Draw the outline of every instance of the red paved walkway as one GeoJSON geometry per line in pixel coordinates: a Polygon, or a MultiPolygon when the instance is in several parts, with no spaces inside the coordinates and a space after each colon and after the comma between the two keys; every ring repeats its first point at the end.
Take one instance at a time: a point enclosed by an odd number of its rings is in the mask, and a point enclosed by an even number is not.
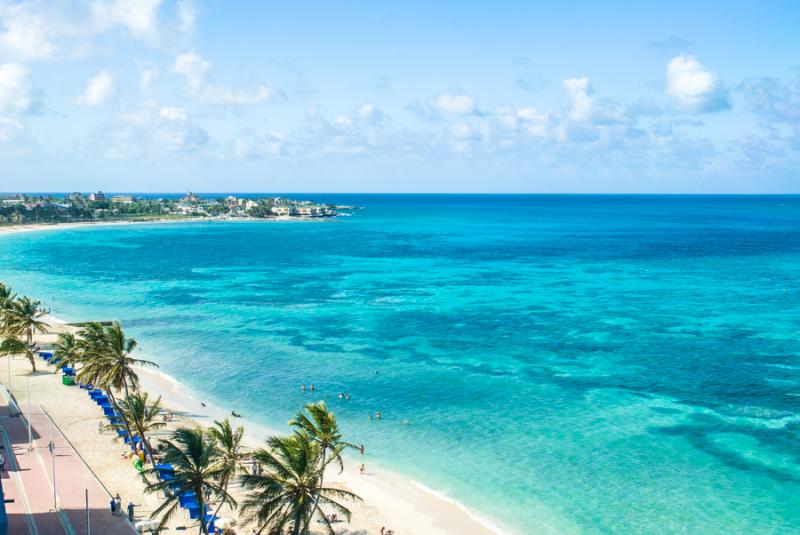
{"type": "Polygon", "coordinates": [[[28,434],[27,423],[24,418],[12,416],[13,411],[9,408],[7,391],[0,392],[0,442],[6,462],[6,472],[1,474],[6,499],[14,499],[13,503],[6,504],[9,520],[9,534],[20,535],[81,535],[87,533],[87,521],[85,493],[88,488],[89,506],[89,517],[92,534],[109,535],[131,535],[135,531],[124,518],[111,516],[109,509],[110,496],[58,430],[53,426],[53,439],[55,446],[56,483],[58,512],[54,508],[52,477],[52,458],[48,446],[50,439],[50,423],[46,415],[37,407],[32,410],[31,423],[34,446],[32,451],[28,451],[28,434]]]}

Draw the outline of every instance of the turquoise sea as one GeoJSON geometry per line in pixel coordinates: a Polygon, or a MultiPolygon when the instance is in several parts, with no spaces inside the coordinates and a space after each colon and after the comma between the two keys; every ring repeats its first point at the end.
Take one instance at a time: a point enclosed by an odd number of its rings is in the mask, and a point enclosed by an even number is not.
{"type": "Polygon", "coordinates": [[[366,444],[368,455],[520,533],[625,534],[800,534],[800,196],[506,196],[312,195],[315,200],[364,206],[352,216],[326,222],[201,223],[89,228],[0,236],[0,280],[45,301],[57,316],[72,320],[117,318],[164,370],[211,400],[271,427],[281,427],[309,395],[300,393],[299,384],[315,383],[353,441],[366,444]],[[368,420],[375,410],[384,413],[383,421],[368,420]],[[342,390],[352,394],[350,402],[337,399],[342,390]]]}

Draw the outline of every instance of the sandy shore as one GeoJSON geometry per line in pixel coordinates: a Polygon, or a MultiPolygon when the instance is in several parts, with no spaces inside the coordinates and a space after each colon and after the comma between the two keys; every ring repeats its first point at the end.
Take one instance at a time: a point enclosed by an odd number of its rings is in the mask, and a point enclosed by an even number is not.
{"type": "MultiPolygon", "coordinates": [[[[352,454],[345,461],[345,470],[341,475],[332,470],[325,478],[333,485],[350,490],[362,497],[363,502],[348,505],[354,513],[350,524],[340,523],[335,532],[342,535],[379,535],[381,526],[394,530],[396,534],[437,535],[451,534],[486,535],[504,533],[501,529],[474,516],[459,504],[431,491],[401,475],[385,469],[369,457],[369,444],[366,444],[367,455],[352,454]],[[360,476],[358,468],[362,462],[366,464],[366,473],[360,476]]],[[[29,381],[32,406],[44,408],[98,477],[112,493],[119,492],[124,502],[131,498],[137,506],[137,517],[145,518],[160,504],[158,496],[144,493],[145,483],[123,456],[125,445],[107,433],[100,435],[97,430],[98,422],[103,422],[102,413],[82,389],[60,385],[60,374],[41,360],[37,359],[38,372],[32,375],[27,360],[15,357],[12,361],[12,390],[24,409],[29,381]]],[[[162,396],[163,405],[176,415],[169,428],[152,434],[156,442],[177,426],[198,424],[208,426],[232,414],[230,408],[210,405],[202,406],[198,397],[174,379],[156,370],[142,369],[140,373],[142,388],[150,393],[162,396]]],[[[250,449],[260,447],[267,435],[287,433],[288,429],[272,430],[245,419],[232,419],[232,423],[244,426],[246,431],[245,444],[250,449]]],[[[53,333],[37,336],[37,341],[44,347],[55,341],[57,332],[70,328],[60,321],[50,317],[53,333]]],[[[170,530],[186,529],[192,523],[181,513],[168,523],[170,530]]],[[[0,363],[0,377],[7,378],[6,363],[0,363]]],[[[221,515],[237,517],[236,511],[223,510],[221,515]]],[[[234,487],[231,493],[241,497],[241,489],[234,487]]],[[[237,533],[250,533],[243,528],[237,533]]]]}
{"type": "Polygon", "coordinates": [[[243,223],[256,222],[288,222],[292,221],[313,222],[327,222],[334,221],[336,217],[279,216],[267,218],[243,217],[189,217],[177,219],[172,218],[137,220],[61,223],[51,224],[47,223],[11,225],[0,225],[0,235],[39,231],[65,230],[65,229],[139,225],[156,224],[173,224],[207,222],[243,223]]]}

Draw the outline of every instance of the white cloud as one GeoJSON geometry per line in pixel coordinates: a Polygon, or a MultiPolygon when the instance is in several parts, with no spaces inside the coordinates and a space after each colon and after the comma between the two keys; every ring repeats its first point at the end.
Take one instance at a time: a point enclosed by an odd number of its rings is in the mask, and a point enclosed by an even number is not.
{"type": "Polygon", "coordinates": [[[286,150],[286,137],[283,132],[271,130],[263,130],[255,132],[249,129],[244,129],[241,134],[228,142],[226,147],[226,151],[220,156],[226,159],[230,158],[243,159],[257,159],[263,157],[282,155],[286,150]]]}
{"type": "Polygon", "coordinates": [[[467,115],[474,114],[477,110],[476,102],[474,98],[466,95],[455,95],[447,93],[443,93],[433,99],[430,103],[433,107],[441,113],[447,115],[467,115]]]}
{"type": "Polygon", "coordinates": [[[271,89],[265,85],[261,85],[250,91],[239,91],[229,88],[208,83],[205,78],[213,65],[196,53],[185,53],[176,57],[173,67],[174,71],[186,78],[192,95],[201,102],[213,105],[228,105],[237,106],[258,104],[267,100],[273,95],[271,89]]]}
{"type": "Polygon", "coordinates": [[[18,60],[39,60],[51,57],[58,51],[58,47],[51,41],[50,32],[54,22],[34,4],[26,3],[12,3],[0,2],[0,49],[4,50],[8,55],[18,60]]]}
{"type": "Polygon", "coordinates": [[[367,124],[378,124],[383,120],[384,116],[383,114],[377,107],[370,103],[361,106],[357,111],[358,116],[361,121],[367,124]]]}
{"type": "Polygon", "coordinates": [[[114,81],[112,76],[106,71],[102,71],[88,81],[86,89],[84,93],[79,99],[82,104],[95,107],[105,104],[114,92],[114,81]]]}
{"type": "Polygon", "coordinates": [[[96,0],[91,6],[92,19],[100,30],[107,30],[117,25],[125,27],[133,37],[143,40],[151,44],[158,44],[160,37],[160,31],[158,17],[158,10],[163,0],[96,0]]]}
{"type": "Polygon", "coordinates": [[[191,34],[194,32],[196,24],[196,13],[193,4],[187,0],[183,0],[178,3],[178,27],[180,32],[184,34],[191,34]]]}
{"type": "Polygon", "coordinates": [[[709,112],[730,108],[727,91],[722,85],[716,75],[704,67],[695,57],[688,55],[678,55],[667,64],[667,71],[666,93],[674,98],[679,108],[691,112],[709,112]]]}
{"type": "Polygon", "coordinates": [[[190,85],[194,89],[199,88],[202,84],[208,71],[211,67],[211,64],[198,55],[193,53],[185,53],[176,57],[174,64],[174,71],[186,77],[190,85]]]}
{"type": "Polygon", "coordinates": [[[158,75],[158,70],[154,67],[149,65],[145,65],[141,67],[139,86],[140,86],[140,90],[144,93],[148,93],[150,91],[152,84],[158,75]]]}
{"type": "Polygon", "coordinates": [[[29,78],[29,72],[27,68],[21,65],[12,63],[0,64],[0,113],[14,114],[15,113],[27,113],[35,111],[39,104],[36,94],[31,85],[29,78]]]}
{"type": "Polygon", "coordinates": [[[588,78],[584,77],[582,78],[573,78],[564,80],[564,85],[569,97],[571,106],[569,113],[570,118],[577,121],[585,121],[591,119],[593,100],[590,94],[590,88],[588,78]]]}
{"type": "Polygon", "coordinates": [[[162,107],[160,110],[160,115],[161,117],[171,121],[186,121],[188,118],[186,110],[180,108],[174,107],[162,107]]]}
{"type": "Polygon", "coordinates": [[[187,153],[196,152],[207,146],[210,138],[208,132],[193,121],[186,109],[175,106],[158,106],[152,103],[145,103],[139,107],[122,113],[108,124],[99,134],[101,143],[105,148],[106,155],[111,158],[120,159],[128,159],[161,154],[165,151],[176,153],[187,153]]]}
{"type": "Polygon", "coordinates": [[[18,121],[11,118],[0,115],[0,143],[8,143],[19,135],[24,129],[23,125],[18,121]]]}
{"type": "Polygon", "coordinates": [[[119,34],[122,28],[132,38],[146,43],[151,46],[171,46],[194,30],[195,16],[191,3],[185,0],[178,4],[174,14],[167,17],[164,0],[100,0],[34,1],[0,0],[0,59],[6,58],[15,61],[35,61],[73,59],[87,56],[95,49],[95,37],[110,33],[119,34]]]}

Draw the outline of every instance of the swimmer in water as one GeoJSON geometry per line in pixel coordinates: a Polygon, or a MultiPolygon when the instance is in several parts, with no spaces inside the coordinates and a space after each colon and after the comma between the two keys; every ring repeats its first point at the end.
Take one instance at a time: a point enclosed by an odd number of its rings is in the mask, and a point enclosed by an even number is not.
{"type": "Polygon", "coordinates": [[[312,384],[310,386],[310,391],[314,392],[315,390],[315,386],[316,385],[312,384]]]}
{"type": "Polygon", "coordinates": [[[304,392],[306,391],[306,386],[307,385],[303,384],[301,386],[301,391],[304,392]]]}
{"type": "Polygon", "coordinates": [[[380,413],[379,411],[375,413],[375,417],[378,421],[379,420],[382,418],[381,411],[380,413]]]}

